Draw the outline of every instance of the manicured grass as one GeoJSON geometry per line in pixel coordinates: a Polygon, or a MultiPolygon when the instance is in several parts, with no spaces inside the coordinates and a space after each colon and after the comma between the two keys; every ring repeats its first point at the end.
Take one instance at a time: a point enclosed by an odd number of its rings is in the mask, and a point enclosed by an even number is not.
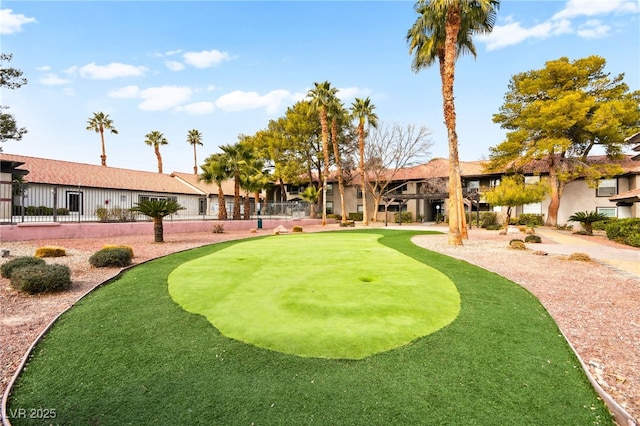
{"type": "Polygon", "coordinates": [[[204,315],[223,335],[264,348],[300,356],[358,359],[403,345],[443,327],[455,319],[460,309],[460,298],[454,284],[446,275],[396,250],[378,243],[380,235],[347,233],[339,234],[323,233],[273,236],[244,242],[180,265],[169,275],[169,291],[173,299],[188,311],[204,315]]]}
{"type": "MultiPolygon", "coordinates": [[[[243,243],[231,242],[180,253],[135,267],[118,280],[88,296],[62,318],[39,345],[10,398],[9,410],[45,407],[55,409],[57,418],[47,423],[119,425],[124,424],[176,424],[272,425],[295,424],[394,424],[565,425],[614,424],[549,315],[531,294],[504,278],[460,261],[418,248],[410,242],[412,231],[343,231],[334,235],[382,234],[381,243],[445,274],[454,282],[462,298],[459,316],[444,328],[401,347],[358,360],[330,359],[301,357],[264,349],[222,336],[204,317],[186,312],[171,299],[166,278],[180,264],[243,243]]],[[[13,425],[44,423],[37,419],[14,419],[13,425]]],[[[304,259],[316,253],[300,253],[290,262],[304,264],[304,259]]]]}

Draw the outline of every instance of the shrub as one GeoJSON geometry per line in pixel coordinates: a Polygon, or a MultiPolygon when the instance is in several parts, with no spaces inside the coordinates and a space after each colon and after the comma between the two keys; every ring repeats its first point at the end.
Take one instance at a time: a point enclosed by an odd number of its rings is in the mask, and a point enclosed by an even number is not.
{"type": "Polygon", "coordinates": [[[353,221],[363,221],[363,212],[349,212],[347,218],[348,216],[348,220],[353,221]]]}
{"type": "Polygon", "coordinates": [[[355,227],[355,222],[352,220],[348,220],[344,222],[340,222],[340,226],[343,227],[355,227]]]}
{"type": "Polygon", "coordinates": [[[127,249],[119,247],[115,247],[113,248],[104,248],[93,254],[89,259],[90,264],[95,267],[123,267],[131,264],[131,254],[127,249]]]}
{"type": "Polygon", "coordinates": [[[569,255],[567,259],[570,260],[577,261],[590,262],[591,260],[590,256],[585,253],[577,252],[569,255]]]}
{"type": "Polygon", "coordinates": [[[10,278],[13,271],[17,269],[22,267],[38,265],[42,265],[46,263],[43,259],[36,257],[26,256],[18,257],[0,265],[0,275],[4,278],[10,278]]]}
{"type": "Polygon", "coordinates": [[[480,226],[483,228],[487,228],[492,225],[496,225],[497,223],[497,213],[495,212],[482,212],[480,215],[480,226]]]}
{"type": "Polygon", "coordinates": [[[297,232],[303,232],[303,230],[302,226],[293,226],[292,231],[292,232],[296,233],[297,232]]]}
{"type": "Polygon", "coordinates": [[[499,230],[503,227],[501,225],[497,224],[491,224],[484,227],[488,230],[499,230]]]}
{"type": "Polygon", "coordinates": [[[53,264],[43,264],[39,265],[26,266],[16,269],[11,276],[11,286],[17,290],[26,292],[32,294],[67,290],[71,285],[71,273],[69,268],[65,265],[53,264]]]}
{"type": "Polygon", "coordinates": [[[332,220],[341,220],[341,216],[337,214],[333,213],[326,215],[326,218],[332,220]]]}
{"type": "Polygon", "coordinates": [[[589,235],[593,234],[593,230],[592,223],[606,220],[608,217],[601,213],[594,211],[585,211],[583,212],[577,212],[572,215],[568,218],[568,221],[573,222],[579,222],[587,233],[589,235]]]}
{"type": "Polygon", "coordinates": [[[527,236],[524,241],[526,242],[524,243],[541,243],[541,238],[538,236],[533,234],[531,235],[527,235],[527,236]]]}
{"type": "Polygon", "coordinates": [[[510,249],[523,250],[527,249],[526,248],[524,241],[518,239],[514,239],[510,241],[509,246],[510,249]]]}
{"type": "Polygon", "coordinates": [[[224,233],[224,225],[222,224],[215,224],[212,231],[213,233],[220,234],[224,233]]]}
{"type": "Polygon", "coordinates": [[[556,229],[559,230],[563,230],[570,231],[573,229],[573,225],[565,224],[563,225],[556,225],[556,229]]]}
{"type": "Polygon", "coordinates": [[[101,248],[103,249],[107,249],[120,248],[128,251],[132,259],[134,256],[133,248],[129,246],[123,245],[105,245],[101,248]]]}
{"type": "Polygon", "coordinates": [[[608,223],[605,228],[606,234],[608,239],[617,242],[635,247],[640,247],[640,218],[631,218],[627,219],[619,219],[608,223]]]}
{"type": "Polygon", "coordinates": [[[520,215],[517,220],[519,225],[534,226],[540,226],[544,225],[544,214],[524,214],[520,215]]]}
{"type": "Polygon", "coordinates": [[[35,253],[35,257],[40,257],[38,258],[47,257],[59,257],[66,256],[66,251],[64,248],[55,246],[42,246],[44,247],[37,248],[35,253]]]}
{"type": "Polygon", "coordinates": [[[398,223],[402,222],[403,223],[409,223],[413,222],[413,216],[411,212],[396,212],[394,215],[394,222],[398,223]]]}

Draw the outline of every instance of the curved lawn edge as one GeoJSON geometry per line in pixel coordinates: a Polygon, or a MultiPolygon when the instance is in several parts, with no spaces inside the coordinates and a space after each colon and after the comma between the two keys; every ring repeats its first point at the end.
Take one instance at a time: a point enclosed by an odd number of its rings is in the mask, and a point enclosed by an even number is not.
{"type": "MultiPolygon", "coordinates": [[[[25,355],[22,362],[6,389],[2,399],[2,424],[8,426],[12,425],[6,416],[7,410],[7,403],[16,380],[20,376],[24,369],[26,363],[36,346],[59,319],[79,302],[94,292],[94,290],[104,287],[104,285],[117,281],[121,275],[129,269],[132,269],[156,259],[154,259],[123,269],[115,276],[110,278],[89,291],[70,306],[58,315],[34,341],[25,355]]],[[[635,420],[600,387],[590,374],[585,364],[562,331],[560,330],[564,340],[580,363],[581,367],[589,381],[597,392],[609,406],[614,410],[613,413],[617,420],[621,420],[616,416],[618,416],[628,420],[628,424],[636,425],[635,420]]],[[[227,242],[220,242],[211,245],[217,245],[224,244],[227,242]]],[[[198,248],[192,248],[183,251],[190,251],[198,248]]],[[[171,255],[163,256],[162,257],[172,256],[171,255]]],[[[439,256],[448,257],[443,255],[439,256]]]]}

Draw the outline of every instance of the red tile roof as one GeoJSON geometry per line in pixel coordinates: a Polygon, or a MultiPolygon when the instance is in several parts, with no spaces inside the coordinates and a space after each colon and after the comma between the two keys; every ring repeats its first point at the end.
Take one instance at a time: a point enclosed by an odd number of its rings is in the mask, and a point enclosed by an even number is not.
{"type": "Polygon", "coordinates": [[[116,189],[122,189],[180,194],[202,194],[202,191],[185,184],[167,174],[149,172],[79,163],[1,153],[0,159],[10,161],[25,163],[17,168],[30,171],[25,177],[25,181],[35,183],[103,188],[116,189]]]}
{"type": "MultiPolygon", "coordinates": [[[[198,176],[191,173],[174,172],[170,174],[173,177],[182,180],[186,184],[192,186],[205,193],[218,195],[218,185],[214,183],[208,184],[200,180],[199,180],[198,176]]],[[[222,187],[224,195],[233,195],[235,190],[234,185],[235,185],[233,180],[229,179],[222,182],[222,187]]]]}

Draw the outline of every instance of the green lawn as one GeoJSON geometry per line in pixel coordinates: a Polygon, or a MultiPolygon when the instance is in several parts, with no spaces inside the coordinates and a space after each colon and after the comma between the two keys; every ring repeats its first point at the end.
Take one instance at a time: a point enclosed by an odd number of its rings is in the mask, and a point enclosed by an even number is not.
{"type": "MultiPolygon", "coordinates": [[[[296,425],[300,424],[353,425],[390,424],[566,425],[613,424],[610,415],[590,385],[573,354],[547,312],[530,293],[502,277],[457,260],[416,247],[409,241],[414,231],[374,230],[303,235],[315,250],[294,254],[280,270],[295,268],[304,269],[309,257],[324,257],[334,249],[343,250],[345,238],[351,236],[362,244],[344,255],[365,257],[372,251],[409,258],[424,265],[427,276],[433,267],[454,282],[460,297],[460,309],[453,322],[410,343],[360,359],[303,357],[261,348],[221,334],[204,316],[187,312],[173,300],[168,290],[183,279],[188,265],[197,266],[197,259],[211,259],[210,279],[221,275],[215,257],[228,250],[227,256],[238,255],[241,245],[253,244],[274,256],[277,247],[300,236],[292,235],[224,243],[180,253],[140,265],[128,271],[124,276],[91,294],[66,313],[38,345],[10,398],[8,414],[39,407],[55,409],[56,419],[46,422],[63,424],[138,425],[145,424],[296,425]]],[[[13,425],[43,424],[43,420],[12,418],[13,425]]],[[[231,272],[246,278],[251,274],[251,268],[238,268],[231,272]]],[[[378,265],[352,276],[373,277],[378,265]]],[[[250,302],[240,299],[238,307],[250,302]]]]}

